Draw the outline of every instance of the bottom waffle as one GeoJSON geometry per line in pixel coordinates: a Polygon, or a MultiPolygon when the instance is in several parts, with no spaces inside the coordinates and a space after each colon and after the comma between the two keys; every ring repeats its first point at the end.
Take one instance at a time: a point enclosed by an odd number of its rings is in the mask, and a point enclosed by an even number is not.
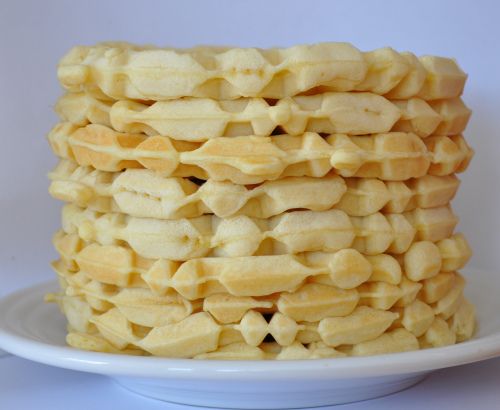
{"type": "MultiPolygon", "coordinates": [[[[425,316],[418,305],[411,305],[412,312],[405,313],[400,321],[397,314],[389,311],[379,311],[366,307],[359,307],[349,316],[342,318],[333,318],[325,319],[318,324],[313,323],[297,325],[304,328],[300,334],[285,343],[269,337],[259,343],[255,341],[246,341],[235,328],[248,326],[253,318],[229,328],[222,328],[208,313],[195,313],[179,323],[146,331],[142,328],[138,328],[123,319],[116,308],[91,319],[93,326],[86,334],[70,327],[66,343],[76,348],[93,351],[113,353],[206,359],[233,360],[250,360],[273,359],[281,360],[327,358],[354,356],[364,356],[408,351],[454,344],[471,338],[475,327],[475,308],[466,300],[462,298],[460,306],[447,321],[438,316],[425,316]],[[408,323],[417,323],[423,331],[418,337],[404,326],[405,317],[411,317],[408,323]],[[312,329],[321,328],[322,337],[317,336],[312,329]]],[[[278,319],[275,314],[266,327],[276,327],[275,333],[288,336],[285,327],[279,331],[280,320],[286,321],[285,317],[278,319]]]]}
{"type": "Polygon", "coordinates": [[[306,284],[295,293],[286,292],[264,298],[235,298],[228,295],[220,295],[202,300],[188,301],[175,292],[159,297],[142,288],[121,288],[91,280],[82,272],[72,273],[59,266],[63,293],[50,297],[58,302],[69,323],[68,345],[89,350],[120,353],[207,359],[297,359],[369,355],[412,350],[453,344],[471,338],[474,328],[474,307],[463,298],[464,279],[457,273],[442,273],[418,283],[403,278],[396,295],[390,289],[375,282],[347,291],[324,285],[306,284]],[[308,303],[300,300],[300,296],[315,296],[310,287],[330,289],[329,295],[318,295],[317,303],[308,303]],[[406,283],[418,285],[412,288],[406,289],[406,283]]]}
{"type": "MultiPolygon", "coordinates": [[[[289,346],[283,347],[275,342],[264,343],[259,346],[253,346],[240,341],[220,347],[210,352],[198,354],[192,357],[196,359],[219,360],[296,360],[328,358],[336,358],[349,356],[358,356],[400,352],[414,350],[419,348],[417,339],[402,328],[392,332],[388,332],[373,340],[353,346],[349,351],[343,351],[332,348],[320,342],[305,344],[296,341],[289,346]]],[[[78,333],[69,333],[67,339],[68,344],[73,347],[85,350],[112,353],[139,355],[145,354],[145,352],[135,349],[118,350],[100,336],[78,333]]]]}

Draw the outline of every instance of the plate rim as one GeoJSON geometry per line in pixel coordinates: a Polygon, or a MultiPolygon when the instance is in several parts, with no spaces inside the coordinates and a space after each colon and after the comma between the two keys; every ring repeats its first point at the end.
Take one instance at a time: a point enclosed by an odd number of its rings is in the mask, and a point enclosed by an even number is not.
{"type": "MultiPolygon", "coordinates": [[[[7,320],[7,312],[18,309],[37,294],[42,295],[57,288],[57,280],[51,280],[12,292],[0,299],[0,348],[17,356],[40,363],[68,369],[113,376],[140,377],[149,377],[167,379],[209,379],[230,380],[236,378],[240,380],[272,380],[277,378],[291,380],[308,378],[313,380],[330,379],[353,379],[419,373],[480,361],[500,356],[500,329],[492,334],[450,346],[407,352],[372,356],[323,359],[268,361],[246,361],[175,359],[153,357],[131,356],[85,351],[66,346],[60,346],[39,341],[17,334],[7,320]]],[[[39,305],[46,305],[41,296],[39,305]]]]}

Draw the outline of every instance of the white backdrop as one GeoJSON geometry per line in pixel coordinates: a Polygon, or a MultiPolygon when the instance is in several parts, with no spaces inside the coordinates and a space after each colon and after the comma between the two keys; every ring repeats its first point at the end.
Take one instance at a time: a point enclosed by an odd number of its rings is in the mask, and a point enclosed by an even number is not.
{"type": "Polygon", "coordinates": [[[50,243],[52,233],[58,228],[60,204],[48,196],[46,174],[56,163],[44,136],[56,121],[52,107],[61,91],[56,79],[56,65],[59,58],[73,45],[94,43],[105,40],[121,40],[162,45],[183,46],[212,43],[251,46],[289,45],[321,41],[349,41],[364,51],[388,45],[401,51],[409,50],[419,54],[432,54],[455,57],[469,75],[464,100],[475,111],[466,134],[477,155],[468,172],[461,177],[463,184],[454,206],[461,219],[460,229],[466,233],[476,253],[472,265],[494,269],[499,261],[500,195],[498,189],[500,141],[496,134],[500,128],[500,60],[498,16],[500,9],[493,1],[443,1],[427,0],[411,1],[278,1],[264,0],[242,1],[154,1],[96,0],[74,1],[0,0],[0,104],[2,148],[0,152],[0,204],[1,208],[0,251],[0,294],[29,283],[41,281],[53,276],[47,264],[55,256],[50,243]]]}

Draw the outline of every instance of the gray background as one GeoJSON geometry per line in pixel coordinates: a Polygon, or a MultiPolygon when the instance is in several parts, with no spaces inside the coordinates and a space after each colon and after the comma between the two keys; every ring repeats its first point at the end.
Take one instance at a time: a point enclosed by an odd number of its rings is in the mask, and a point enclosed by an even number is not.
{"type": "Polygon", "coordinates": [[[497,134],[500,127],[500,83],[498,76],[500,69],[498,6],[494,1],[307,1],[95,1],[0,1],[0,104],[2,148],[0,152],[0,204],[1,208],[0,251],[0,293],[54,276],[47,265],[55,256],[50,242],[52,233],[58,228],[60,204],[48,196],[46,174],[56,163],[44,136],[57,120],[51,109],[61,91],[56,79],[56,65],[60,57],[73,45],[93,43],[104,40],[124,40],[162,45],[187,46],[210,43],[255,46],[289,45],[322,41],[350,41],[363,51],[389,45],[401,51],[409,50],[419,54],[432,54],[456,57],[463,68],[470,76],[463,99],[475,111],[466,135],[477,154],[468,172],[461,176],[463,183],[454,207],[461,219],[460,229],[466,233],[476,252],[472,265],[494,269],[499,261],[498,243],[500,194],[498,188],[500,140],[497,134]]]}

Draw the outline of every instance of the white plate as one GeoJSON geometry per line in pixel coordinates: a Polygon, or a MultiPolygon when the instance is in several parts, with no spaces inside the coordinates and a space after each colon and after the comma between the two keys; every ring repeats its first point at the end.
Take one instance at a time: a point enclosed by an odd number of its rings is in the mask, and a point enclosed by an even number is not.
{"type": "Polygon", "coordinates": [[[275,409],[309,407],[344,403],[372,398],[399,391],[416,383],[432,370],[478,361],[500,355],[500,316],[497,312],[496,300],[500,290],[500,283],[495,273],[469,269],[468,297],[477,305],[480,328],[474,340],[448,347],[373,357],[290,361],[208,361],[146,357],[136,357],[81,351],[65,346],[65,321],[55,305],[43,304],[43,295],[57,288],[55,281],[26,289],[6,297],[0,301],[0,347],[16,355],[39,362],[64,368],[109,375],[127,389],[151,397],[167,401],[185,404],[218,407],[275,409]]]}

